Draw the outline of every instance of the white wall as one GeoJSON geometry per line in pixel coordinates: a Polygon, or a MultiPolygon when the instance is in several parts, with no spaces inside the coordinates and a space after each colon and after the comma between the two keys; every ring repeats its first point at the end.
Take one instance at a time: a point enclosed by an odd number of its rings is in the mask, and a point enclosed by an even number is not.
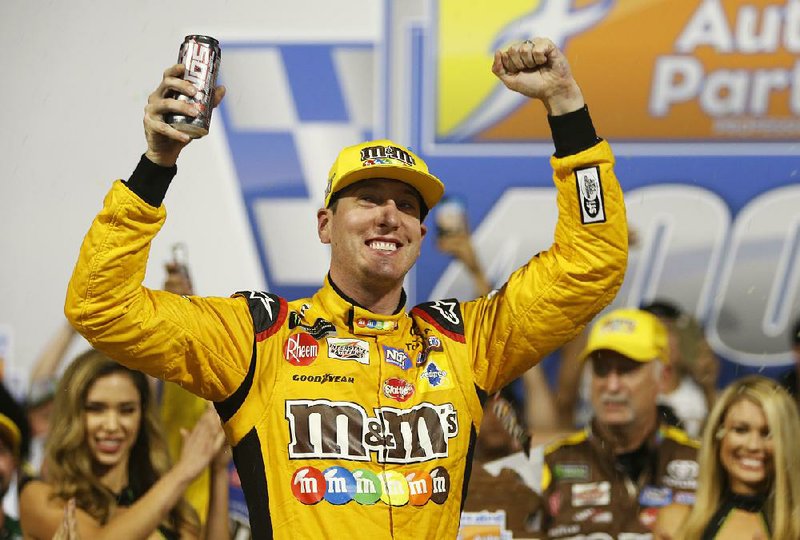
{"type": "MultiPolygon", "coordinates": [[[[163,69],[174,62],[184,34],[205,33],[223,39],[323,39],[374,40],[380,34],[382,2],[375,0],[286,0],[96,1],[45,2],[37,0],[1,0],[0,7],[0,69],[3,101],[0,115],[0,325],[11,329],[14,345],[7,370],[25,375],[45,342],[63,322],[63,299],[80,243],[113,178],[127,178],[145,147],[140,118],[148,95],[157,86],[163,69]]],[[[172,242],[187,242],[195,287],[200,294],[226,296],[238,289],[264,286],[240,200],[223,148],[222,133],[213,131],[206,139],[192,143],[179,160],[179,174],[165,201],[170,216],[153,247],[146,285],[159,288],[172,242]]]]}

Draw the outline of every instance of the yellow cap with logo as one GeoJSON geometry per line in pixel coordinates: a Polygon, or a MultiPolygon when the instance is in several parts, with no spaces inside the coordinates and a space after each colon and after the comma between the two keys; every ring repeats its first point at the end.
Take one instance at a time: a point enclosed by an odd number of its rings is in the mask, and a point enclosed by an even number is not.
{"type": "Polygon", "coordinates": [[[666,328],[660,320],[651,313],[637,309],[625,308],[612,311],[598,319],[594,324],[590,332],[587,344],[580,356],[582,361],[594,352],[600,350],[611,350],[639,362],[649,362],[656,359],[660,360],[665,364],[669,363],[668,337],[666,328]]]}
{"type": "Polygon", "coordinates": [[[429,173],[426,163],[419,157],[406,148],[386,139],[366,142],[344,148],[338,155],[329,172],[324,204],[328,208],[333,194],[359,181],[374,178],[383,178],[401,181],[415,188],[420,194],[428,210],[437,204],[444,192],[444,185],[438,178],[429,173]]]}

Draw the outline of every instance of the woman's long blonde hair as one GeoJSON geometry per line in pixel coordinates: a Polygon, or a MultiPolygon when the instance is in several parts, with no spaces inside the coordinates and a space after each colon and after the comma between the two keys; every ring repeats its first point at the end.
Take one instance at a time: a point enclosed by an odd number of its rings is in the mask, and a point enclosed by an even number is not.
{"type": "MultiPolygon", "coordinates": [[[[65,371],[59,382],[55,396],[51,430],[46,445],[45,479],[53,488],[53,495],[65,501],[75,497],[77,507],[85,511],[102,524],[107,522],[112,511],[117,505],[117,495],[103,485],[93,472],[93,458],[86,443],[85,405],[89,389],[99,378],[116,373],[128,375],[137,389],[141,399],[141,421],[137,437],[131,449],[128,465],[129,487],[137,497],[143,495],[170,467],[167,447],[162,434],[146,376],[140,372],[131,370],[115,362],[96,350],[89,350],[76,358],[65,371]]],[[[168,527],[177,531],[186,526],[194,528],[200,525],[188,504],[182,500],[169,514],[168,527]]]]}
{"type": "Polygon", "coordinates": [[[727,473],[722,466],[720,458],[721,438],[718,434],[732,405],[746,398],[761,408],[767,421],[774,445],[774,476],[770,479],[768,495],[764,511],[774,539],[800,539],[800,454],[793,448],[800,433],[800,415],[795,401],[778,383],[765,377],[753,375],[741,378],[726,388],[712,409],[703,432],[699,458],[700,470],[695,504],[675,538],[684,539],[699,539],[722,501],[723,494],[728,485],[727,473]]]}

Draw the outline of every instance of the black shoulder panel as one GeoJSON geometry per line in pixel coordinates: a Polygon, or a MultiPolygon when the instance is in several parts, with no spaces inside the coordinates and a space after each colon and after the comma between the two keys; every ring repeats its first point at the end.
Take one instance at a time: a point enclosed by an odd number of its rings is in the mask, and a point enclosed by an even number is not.
{"type": "Polygon", "coordinates": [[[417,315],[431,324],[443,334],[453,340],[464,343],[464,325],[461,310],[460,302],[456,299],[445,299],[419,304],[412,309],[412,314],[417,315]]]}
{"type": "Polygon", "coordinates": [[[286,318],[288,310],[286,300],[276,295],[262,291],[238,291],[233,295],[243,297],[247,300],[252,317],[255,331],[256,341],[262,341],[274,333],[279,329],[286,318]]]}

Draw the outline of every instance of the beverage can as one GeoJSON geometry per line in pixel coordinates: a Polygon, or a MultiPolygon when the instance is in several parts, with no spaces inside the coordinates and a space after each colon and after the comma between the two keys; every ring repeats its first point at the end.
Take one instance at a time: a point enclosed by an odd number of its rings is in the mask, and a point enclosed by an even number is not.
{"type": "Polygon", "coordinates": [[[208,133],[211,118],[214,93],[221,55],[221,50],[218,42],[214,37],[199,35],[187,35],[181,45],[177,61],[185,66],[183,79],[191,82],[197,90],[196,94],[192,97],[176,92],[172,92],[169,97],[183,101],[196,104],[199,109],[199,114],[195,117],[172,113],[165,114],[165,121],[174,128],[194,138],[202,137],[208,133]]]}

